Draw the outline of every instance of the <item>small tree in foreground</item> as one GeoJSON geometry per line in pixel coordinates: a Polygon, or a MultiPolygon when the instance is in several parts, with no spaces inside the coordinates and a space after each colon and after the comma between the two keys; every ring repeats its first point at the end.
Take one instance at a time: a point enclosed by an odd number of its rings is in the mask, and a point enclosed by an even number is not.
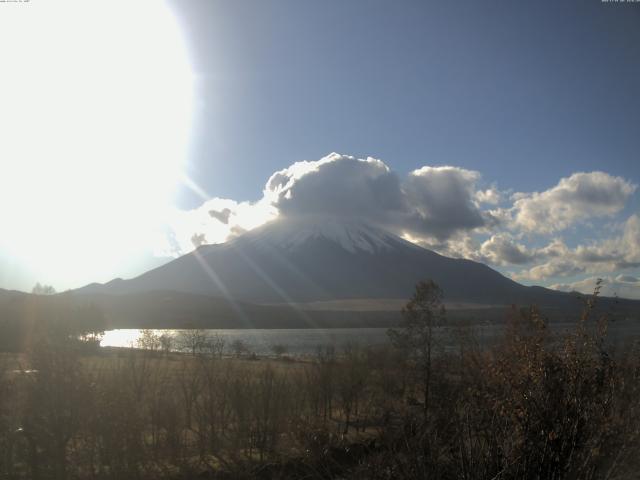
{"type": "Polygon", "coordinates": [[[421,281],[417,284],[413,295],[402,311],[403,320],[400,329],[389,329],[388,334],[395,347],[400,349],[407,353],[412,360],[423,387],[424,407],[425,419],[429,408],[430,387],[432,378],[432,361],[435,339],[435,328],[444,324],[445,318],[445,309],[442,303],[443,293],[440,287],[433,280],[421,281]]]}
{"type": "Polygon", "coordinates": [[[160,346],[161,349],[164,354],[169,354],[172,350],[174,347],[174,338],[171,334],[165,333],[161,334],[158,339],[159,340],[160,346]]]}
{"type": "Polygon", "coordinates": [[[188,329],[180,332],[177,341],[182,350],[190,352],[194,356],[204,351],[208,339],[206,331],[202,329],[188,329]]]}
{"type": "Polygon", "coordinates": [[[154,352],[161,348],[162,344],[160,337],[152,330],[148,329],[144,329],[140,331],[140,336],[137,340],[136,343],[139,348],[147,350],[154,352]]]}

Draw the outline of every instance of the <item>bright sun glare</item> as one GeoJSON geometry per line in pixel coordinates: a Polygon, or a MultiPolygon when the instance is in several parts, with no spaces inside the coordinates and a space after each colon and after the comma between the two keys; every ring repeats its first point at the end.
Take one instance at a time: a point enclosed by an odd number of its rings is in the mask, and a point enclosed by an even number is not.
{"type": "Polygon", "coordinates": [[[157,1],[80,1],[7,3],[0,17],[0,50],[3,63],[0,93],[0,216],[3,220],[0,248],[37,272],[64,271],[72,284],[126,257],[132,258],[153,243],[151,238],[170,204],[185,159],[191,118],[192,80],[186,49],[175,19],[165,4],[157,1]]]}

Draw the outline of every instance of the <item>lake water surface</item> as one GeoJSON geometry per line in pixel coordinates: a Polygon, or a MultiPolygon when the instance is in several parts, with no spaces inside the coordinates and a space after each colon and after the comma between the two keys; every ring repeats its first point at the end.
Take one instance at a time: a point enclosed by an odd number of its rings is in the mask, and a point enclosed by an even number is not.
{"type": "MultiPolygon", "coordinates": [[[[229,354],[231,345],[235,340],[240,340],[248,347],[249,351],[258,355],[268,355],[272,352],[271,348],[275,345],[284,345],[290,355],[306,355],[314,353],[318,346],[334,346],[338,348],[350,343],[362,346],[382,345],[388,342],[387,328],[346,328],[344,329],[221,329],[205,330],[209,336],[217,336],[223,340],[229,354]]],[[[120,329],[107,331],[101,342],[102,347],[135,347],[142,331],[137,329],[120,329]]],[[[178,338],[182,330],[153,330],[157,335],[168,334],[178,338]]]]}
{"type": "MultiPolygon", "coordinates": [[[[227,353],[231,352],[230,345],[238,339],[247,346],[249,351],[258,355],[271,355],[273,345],[284,345],[291,356],[314,354],[318,346],[334,346],[337,350],[348,344],[355,344],[363,347],[388,344],[387,328],[311,328],[309,329],[228,329],[204,330],[208,335],[222,339],[227,353]]],[[[100,344],[104,347],[136,347],[142,331],[137,329],[107,330],[100,344]]],[[[497,341],[504,334],[504,325],[477,325],[463,330],[466,336],[471,338],[473,342],[484,345],[497,341]]],[[[640,339],[640,322],[609,324],[609,342],[620,343],[640,339]]],[[[445,347],[454,348],[457,344],[455,331],[441,329],[439,333],[443,340],[445,347]]],[[[562,333],[573,329],[576,324],[564,323],[550,325],[553,332],[562,333]]],[[[168,334],[179,340],[182,330],[153,330],[157,335],[168,334]]]]}
{"type": "MultiPolygon", "coordinates": [[[[235,340],[240,340],[248,347],[249,351],[258,355],[272,355],[272,345],[284,345],[289,354],[296,356],[315,354],[318,346],[334,346],[337,350],[347,344],[355,344],[361,346],[373,346],[389,344],[389,340],[386,328],[333,328],[331,329],[214,329],[205,331],[208,335],[220,337],[224,342],[227,354],[231,352],[230,346],[235,340]]],[[[138,329],[107,330],[100,344],[105,347],[136,347],[142,331],[138,329]]],[[[610,322],[609,327],[609,341],[613,343],[621,343],[640,339],[640,322],[610,322]]],[[[484,345],[497,341],[504,332],[504,325],[475,325],[464,330],[466,336],[471,337],[474,342],[484,345]]],[[[451,330],[440,330],[440,334],[444,339],[445,347],[455,348],[457,334],[451,330]]],[[[573,329],[576,324],[564,323],[549,325],[553,332],[562,333],[573,329]]],[[[152,330],[158,335],[167,334],[179,338],[181,330],[152,330]]]]}

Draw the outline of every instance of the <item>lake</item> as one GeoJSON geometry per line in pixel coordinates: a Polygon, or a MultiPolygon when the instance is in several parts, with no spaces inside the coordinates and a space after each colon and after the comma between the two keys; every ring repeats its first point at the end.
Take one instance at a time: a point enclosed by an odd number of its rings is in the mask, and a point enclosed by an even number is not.
{"type": "MultiPolygon", "coordinates": [[[[272,345],[284,345],[289,355],[300,356],[314,354],[318,346],[333,346],[338,350],[345,345],[352,344],[363,346],[376,346],[388,344],[387,328],[329,328],[327,329],[218,329],[204,330],[208,335],[220,337],[224,342],[226,353],[231,353],[230,346],[235,340],[240,340],[248,347],[249,351],[258,355],[272,355],[272,345]]],[[[610,322],[608,339],[610,343],[618,344],[640,339],[640,322],[635,321],[629,322],[610,322]]],[[[142,331],[138,329],[119,329],[106,331],[101,343],[102,347],[135,347],[142,331]]],[[[498,340],[504,332],[504,325],[487,324],[489,325],[475,325],[465,330],[480,344],[485,346],[498,340]]],[[[557,323],[549,325],[553,332],[560,333],[571,331],[576,324],[566,323],[557,323]]],[[[441,329],[440,336],[447,338],[442,342],[446,349],[455,348],[452,332],[441,329]]],[[[158,335],[167,334],[177,338],[182,330],[151,330],[158,335]]]]}
{"type": "MultiPolygon", "coordinates": [[[[350,343],[365,346],[381,345],[388,342],[387,328],[345,328],[343,329],[221,329],[205,330],[208,335],[215,336],[223,339],[228,353],[230,345],[237,340],[241,340],[251,352],[260,355],[268,355],[272,354],[271,346],[276,345],[282,345],[286,347],[289,354],[296,356],[313,354],[318,346],[333,346],[337,348],[350,343]]],[[[107,330],[100,344],[104,347],[134,347],[141,335],[142,330],[134,329],[107,330]]],[[[157,335],[169,334],[177,338],[182,330],[153,330],[157,335]]]]}

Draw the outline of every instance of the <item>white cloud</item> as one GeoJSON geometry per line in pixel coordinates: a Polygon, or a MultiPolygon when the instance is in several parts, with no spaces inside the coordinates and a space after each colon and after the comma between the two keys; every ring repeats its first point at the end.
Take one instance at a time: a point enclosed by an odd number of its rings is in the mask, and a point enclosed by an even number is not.
{"type": "Polygon", "coordinates": [[[203,244],[213,244],[225,242],[243,232],[257,227],[276,217],[278,212],[264,200],[255,203],[247,202],[237,202],[228,199],[214,198],[207,201],[197,208],[190,211],[173,210],[167,221],[168,235],[165,242],[158,249],[158,255],[176,256],[186,253],[203,244]]]}
{"type": "MultiPolygon", "coordinates": [[[[608,296],[615,296],[632,299],[640,299],[640,282],[637,278],[629,276],[619,276],[615,278],[609,277],[601,277],[601,295],[608,296]]],[[[598,277],[591,277],[572,283],[551,285],[551,288],[562,291],[575,291],[587,294],[593,293],[597,283],[598,277]]]]}
{"type": "Polygon", "coordinates": [[[551,258],[566,257],[569,253],[569,249],[565,243],[559,238],[555,238],[549,243],[545,246],[536,250],[536,258],[551,258]]]}
{"type": "Polygon", "coordinates": [[[640,280],[636,277],[629,275],[618,275],[615,279],[617,282],[634,284],[640,282],[640,280]]]}
{"type": "Polygon", "coordinates": [[[541,281],[549,278],[561,276],[572,276],[583,273],[586,271],[585,267],[570,259],[558,258],[560,259],[554,259],[545,263],[537,265],[527,270],[513,274],[513,278],[517,280],[530,280],[541,281]]]}
{"type": "Polygon", "coordinates": [[[533,280],[545,280],[549,278],[561,276],[570,276],[585,272],[593,274],[608,273],[623,269],[640,267],[640,217],[634,214],[630,216],[624,224],[620,233],[604,240],[587,245],[579,245],[571,249],[566,246],[561,240],[557,239],[545,247],[535,251],[535,256],[538,261],[546,260],[546,262],[515,274],[513,278],[533,280]]]}
{"type": "MultiPolygon", "coordinates": [[[[327,215],[358,218],[378,225],[400,234],[411,235],[420,241],[440,243],[485,225],[485,217],[479,206],[476,184],[480,177],[480,173],[451,166],[435,167],[425,166],[411,173],[403,180],[381,160],[372,158],[361,159],[333,153],[317,161],[301,161],[274,173],[267,181],[260,201],[253,203],[214,198],[192,211],[175,213],[169,223],[171,241],[168,250],[176,254],[187,252],[201,244],[222,242],[240,232],[252,229],[278,216],[290,217],[327,215]]],[[[495,198],[496,193],[484,193],[480,196],[495,198]]]]}
{"type": "Polygon", "coordinates": [[[484,224],[483,216],[475,199],[476,193],[475,184],[480,177],[479,173],[455,167],[432,167],[426,166],[412,172],[403,180],[382,161],[374,158],[359,159],[334,153],[318,161],[312,162],[299,162],[273,174],[266,184],[264,196],[283,216],[331,215],[357,217],[393,230],[411,233],[419,237],[447,239],[459,231],[471,230],[484,224]]]}
{"type": "Polygon", "coordinates": [[[494,186],[493,186],[488,189],[484,190],[480,190],[476,192],[475,197],[478,203],[485,204],[495,205],[499,204],[502,200],[503,196],[501,192],[494,186]]]}
{"type": "Polygon", "coordinates": [[[273,174],[267,182],[264,193],[265,200],[269,201],[283,216],[320,215],[345,216],[359,217],[377,223],[389,223],[392,217],[405,214],[408,208],[398,177],[382,161],[373,158],[361,159],[334,153],[316,162],[299,162],[273,174]]]}
{"type": "Polygon", "coordinates": [[[556,186],[540,193],[536,192],[528,194],[519,193],[513,196],[514,204],[512,209],[513,221],[513,226],[528,232],[547,234],[563,230],[578,222],[602,216],[610,216],[619,212],[623,209],[629,197],[633,194],[637,186],[620,177],[615,177],[603,172],[593,172],[589,173],[576,173],[566,178],[562,178],[556,186]]]}
{"type": "Polygon", "coordinates": [[[487,261],[480,253],[480,244],[469,233],[461,232],[443,241],[439,241],[434,238],[415,237],[405,232],[402,237],[406,240],[436,252],[442,255],[453,258],[464,258],[486,263],[487,261]]]}
{"type": "Polygon", "coordinates": [[[450,237],[458,231],[472,230],[484,225],[485,221],[478,205],[475,201],[476,191],[475,186],[480,177],[478,172],[450,166],[434,167],[425,166],[410,173],[404,184],[408,202],[414,210],[412,222],[407,224],[406,229],[442,240],[450,237]]]}
{"type": "Polygon", "coordinates": [[[591,265],[604,271],[613,271],[619,269],[640,267],[640,217],[635,214],[629,217],[623,225],[621,234],[609,238],[599,242],[588,245],[580,245],[571,253],[577,262],[591,265]]]}
{"type": "Polygon", "coordinates": [[[480,252],[483,258],[495,265],[505,265],[512,264],[519,265],[528,263],[534,260],[536,256],[536,252],[529,249],[524,245],[519,244],[508,234],[494,234],[480,246],[480,252]]]}

